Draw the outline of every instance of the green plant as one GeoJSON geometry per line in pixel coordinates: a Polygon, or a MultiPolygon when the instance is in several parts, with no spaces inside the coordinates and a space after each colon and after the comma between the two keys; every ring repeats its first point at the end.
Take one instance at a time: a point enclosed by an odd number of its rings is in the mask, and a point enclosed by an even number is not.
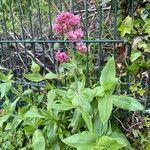
{"type": "MultiPolygon", "coordinates": [[[[38,90],[33,86],[28,87],[24,92],[20,83],[14,86],[14,82],[10,73],[6,76],[1,72],[0,77],[3,82],[0,85],[4,87],[10,87],[8,88],[1,88],[1,98],[3,101],[3,106],[1,112],[0,123],[2,136],[7,131],[11,133],[15,132],[16,137],[19,134],[21,140],[17,143],[11,143],[10,149],[15,149],[12,147],[24,148],[28,143],[27,150],[32,147],[36,150],[52,149],[69,149],[69,147],[73,147],[82,150],[87,148],[91,150],[98,149],[112,149],[116,150],[125,147],[131,150],[131,146],[121,131],[114,129],[111,125],[110,117],[112,117],[113,106],[123,109],[133,111],[144,111],[144,107],[135,99],[127,96],[115,95],[114,94],[115,87],[118,81],[116,77],[116,73],[114,57],[111,57],[103,69],[98,83],[93,84],[91,87],[85,87],[85,81],[84,76],[81,76],[79,67],[72,68],[68,72],[74,71],[74,75],[68,76],[68,81],[67,86],[65,86],[60,89],[52,82],[57,79],[60,83],[63,79],[61,73],[58,75],[54,73],[50,72],[45,75],[39,74],[40,68],[34,61],[31,66],[32,74],[25,74],[25,78],[34,82],[44,82],[46,85],[38,90]],[[13,93],[15,101],[11,102],[7,93],[13,93]]],[[[8,136],[7,140],[12,136],[8,136]]],[[[59,69],[61,70],[61,65],[59,69]]],[[[4,137],[2,139],[4,142],[4,137]]],[[[67,65],[69,65],[68,61],[67,65]]]]}

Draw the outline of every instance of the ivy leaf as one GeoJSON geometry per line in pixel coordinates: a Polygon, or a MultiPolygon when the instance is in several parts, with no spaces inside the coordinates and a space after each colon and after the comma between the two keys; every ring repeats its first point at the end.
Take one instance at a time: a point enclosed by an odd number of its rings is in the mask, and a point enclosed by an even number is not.
{"type": "Polygon", "coordinates": [[[121,25],[118,30],[121,32],[121,37],[124,37],[127,33],[130,34],[133,28],[133,21],[131,17],[129,16],[127,16],[123,21],[121,25]]]}
{"type": "Polygon", "coordinates": [[[126,110],[135,111],[143,111],[144,113],[145,109],[144,106],[136,100],[134,98],[126,96],[118,96],[114,95],[112,96],[114,105],[118,107],[126,110]]]}
{"type": "Polygon", "coordinates": [[[106,122],[107,122],[111,114],[113,106],[113,101],[111,96],[105,96],[103,97],[98,99],[98,107],[100,119],[104,125],[106,122]]]}
{"type": "Polygon", "coordinates": [[[142,54],[140,51],[132,51],[131,56],[131,62],[132,62],[138,59],[142,54]]]}
{"type": "Polygon", "coordinates": [[[45,150],[45,139],[42,133],[38,128],[34,133],[33,135],[32,142],[32,143],[34,150],[45,150]]]}

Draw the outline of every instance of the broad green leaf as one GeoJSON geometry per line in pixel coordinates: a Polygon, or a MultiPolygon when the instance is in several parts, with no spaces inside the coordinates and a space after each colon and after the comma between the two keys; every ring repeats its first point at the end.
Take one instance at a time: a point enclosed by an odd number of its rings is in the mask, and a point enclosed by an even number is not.
{"type": "Polygon", "coordinates": [[[115,80],[116,72],[115,68],[115,64],[114,57],[111,57],[107,63],[106,64],[101,73],[100,80],[100,84],[105,87],[106,87],[108,83],[115,80]]]}
{"type": "Polygon", "coordinates": [[[33,61],[32,60],[31,71],[34,73],[39,73],[40,69],[40,66],[33,61]]]}
{"type": "Polygon", "coordinates": [[[50,72],[48,73],[43,77],[46,79],[51,79],[49,80],[53,79],[57,79],[58,77],[58,75],[53,73],[54,72],[50,72]]]}
{"type": "Polygon", "coordinates": [[[81,110],[82,116],[87,126],[89,131],[92,131],[92,116],[87,112],[88,111],[83,108],[79,109],[81,110]]]}
{"type": "Polygon", "coordinates": [[[124,37],[127,33],[130,34],[133,28],[133,21],[131,17],[129,16],[127,16],[123,21],[121,25],[118,30],[121,32],[121,37],[124,37]]]}
{"type": "Polygon", "coordinates": [[[116,142],[117,142],[123,146],[124,147],[128,146],[129,149],[131,149],[130,143],[128,141],[124,135],[124,134],[116,132],[112,132],[109,136],[114,140],[116,140],[116,142]]]}
{"type": "Polygon", "coordinates": [[[57,130],[57,126],[56,123],[52,122],[50,123],[46,126],[45,125],[46,133],[48,138],[48,142],[49,142],[51,147],[50,150],[60,150],[58,143],[57,136],[57,132],[56,134],[57,130]]]}
{"type": "Polygon", "coordinates": [[[126,110],[135,111],[143,111],[144,113],[145,109],[144,106],[135,99],[131,97],[125,96],[118,96],[114,95],[112,96],[114,105],[118,107],[126,110]]]}
{"type": "Polygon", "coordinates": [[[62,100],[62,102],[58,103],[51,103],[50,109],[51,108],[53,108],[61,112],[62,111],[66,111],[74,108],[74,107],[71,103],[67,102],[66,102],[62,100]]]}
{"type": "Polygon", "coordinates": [[[73,127],[72,132],[78,128],[79,124],[81,124],[83,119],[82,119],[81,115],[81,111],[79,109],[75,109],[73,116],[71,120],[70,126],[73,127]]]}
{"type": "Polygon", "coordinates": [[[104,88],[102,86],[98,86],[93,89],[93,94],[95,97],[100,96],[98,97],[103,97],[105,93],[104,92],[104,88]]]}
{"type": "Polygon", "coordinates": [[[119,143],[115,140],[112,138],[108,136],[103,136],[101,137],[100,137],[97,144],[97,148],[104,148],[101,150],[105,149],[110,150],[118,150],[124,147],[125,146],[119,143]]]}
{"type": "Polygon", "coordinates": [[[0,117],[0,127],[2,127],[3,123],[7,121],[9,119],[10,115],[11,114],[7,114],[5,115],[0,117]]]}
{"type": "Polygon", "coordinates": [[[100,119],[104,125],[106,122],[107,122],[111,114],[113,106],[113,101],[111,96],[105,96],[103,97],[98,99],[98,107],[100,119]]]}
{"type": "Polygon", "coordinates": [[[6,95],[9,91],[12,85],[12,83],[10,82],[6,82],[8,83],[1,83],[0,86],[1,100],[5,95],[6,97],[6,95]]]}
{"type": "Polygon", "coordinates": [[[31,109],[27,111],[24,115],[25,118],[42,118],[44,117],[40,115],[36,107],[32,106],[34,107],[29,108],[31,109]]]}
{"type": "Polygon", "coordinates": [[[53,107],[50,106],[52,105],[54,100],[56,96],[55,92],[56,91],[52,90],[48,92],[47,97],[47,110],[49,110],[53,107]]]}
{"type": "Polygon", "coordinates": [[[78,150],[96,150],[95,147],[95,145],[83,145],[85,146],[81,146],[76,149],[78,150]]]}
{"type": "Polygon", "coordinates": [[[103,124],[100,119],[98,112],[94,118],[93,128],[94,132],[100,136],[103,135],[105,135],[107,131],[108,127],[108,123],[103,124]]]}
{"type": "Polygon", "coordinates": [[[97,138],[97,137],[93,132],[85,131],[84,132],[76,134],[73,135],[64,139],[63,140],[64,143],[72,147],[79,148],[82,146],[89,146],[87,145],[92,146],[92,145],[94,146],[96,142],[97,138]]]}
{"type": "Polygon", "coordinates": [[[83,108],[88,112],[90,113],[91,111],[91,107],[90,103],[87,98],[87,95],[84,93],[80,93],[76,94],[72,100],[72,104],[76,107],[83,108]]]}
{"type": "Polygon", "coordinates": [[[38,128],[34,133],[33,135],[32,142],[32,143],[34,150],[45,150],[45,139],[42,133],[38,128]]]}
{"type": "Polygon", "coordinates": [[[24,95],[28,95],[34,92],[33,91],[32,89],[28,89],[24,91],[23,94],[24,95]]]}
{"type": "Polygon", "coordinates": [[[24,77],[29,80],[35,82],[39,82],[44,80],[43,76],[41,74],[37,73],[34,73],[30,74],[25,74],[24,77]]]}

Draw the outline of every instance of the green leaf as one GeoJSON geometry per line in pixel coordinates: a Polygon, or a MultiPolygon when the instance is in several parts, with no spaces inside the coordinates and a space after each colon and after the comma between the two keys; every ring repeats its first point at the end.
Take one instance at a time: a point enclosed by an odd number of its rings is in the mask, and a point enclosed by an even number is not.
{"type": "Polygon", "coordinates": [[[73,135],[67,138],[63,139],[63,142],[68,145],[72,147],[79,148],[82,146],[91,146],[93,145],[94,147],[97,137],[94,133],[88,131],[84,131],[84,132],[76,134],[73,135]]]}
{"type": "Polygon", "coordinates": [[[24,115],[25,118],[42,118],[44,117],[40,115],[37,108],[34,106],[30,108],[31,109],[27,111],[24,115]]]}
{"type": "Polygon", "coordinates": [[[114,57],[110,58],[109,60],[103,69],[101,73],[100,82],[100,83],[104,88],[107,87],[109,82],[113,82],[115,79],[116,74],[115,65],[114,57]]]}
{"type": "Polygon", "coordinates": [[[49,110],[53,107],[50,106],[52,105],[54,100],[56,96],[55,92],[56,91],[52,90],[48,92],[47,97],[47,110],[49,110]]]}
{"type": "Polygon", "coordinates": [[[131,149],[130,143],[128,141],[124,135],[124,134],[116,132],[112,132],[109,136],[114,140],[116,140],[116,142],[117,142],[124,147],[128,146],[129,149],[131,149]]]}
{"type": "Polygon", "coordinates": [[[29,80],[35,82],[39,82],[44,80],[43,76],[41,74],[37,73],[34,73],[30,74],[25,74],[24,77],[29,80]]]}
{"type": "Polygon", "coordinates": [[[31,71],[34,73],[39,73],[40,69],[40,66],[33,61],[32,60],[31,71]]]}
{"type": "Polygon", "coordinates": [[[0,127],[2,127],[3,123],[7,121],[9,119],[10,115],[11,114],[7,114],[5,115],[0,117],[0,127]]]}
{"type": "Polygon", "coordinates": [[[92,131],[92,116],[87,112],[88,111],[83,108],[79,109],[81,110],[82,116],[87,126],[89,131],[92,131]]]}
{"type": "Polygon", "coordinates": [[[115,140],[112,138],[108,136],[103,136],[101,137],[100,137],[97,144],[97,148],[99,148],[101,150],[105,149],[110,150],[118,150],[124,147],[125,146],[119,143],[115,140]]]}
{"type": "Polygon", "coordinates": [[[46,79],[51,79],[49,80],[53,79],[57,79],[58,77],[58,75],[53,73],[54,72],[50,72],[48,73],[43,77],[46,79]]]}
{"type": "Polygon", "coordinates": [[[132,62],[138,59],[142,54],[140,51],[132,51],[131,56],[131,62],[132,62]]]}
{"type": "Polygon", "coordinates": [[[88,110],[86,111],[90,113],[91,111],[91,107],[90,103],[87,98],[87,95],[84,93],[79,93],[77,94],[76,94],[72,100],[72,104],[76,107],[83,108],[86,110],[88,110]]]}
{"type": "Polygon", "coordinates": [[[6,97],[6,95],[9,91],[12,85],[12,83],[10,82],[6,83],[1,83],[0,86],[1,100],[5,95],[6,97]]]}
{"type": "Polygon", "coordinates": [[[73,116],[71,120],[70,126],[74,128],[72,129],[73,131],[77,129],[79,125],[80,123],[81,125],[82,120],[83,120],[81,116],[81,111],[79,109],[75,109],[74,114],[73,112],[73,116]]]}
{"type": "Polygon", "coordinates": [[[34,133],[33,135],[32,142],[32,143],[34,150],[45,150],[45,139],[42,133],[38,128],[34,133]]]}
{"type": "Polygon", "coordinates": [[[124,37],[127,33],[130,34],[133,28],[133,21],[131,17],[129,16],[127,16],[123,21],[121,25],[118,30],[121,32],[121,37],[124,37]]]}
{"type": "Polygon", "coordinates": [[[105,135],[107,131],[108,127],[108,123],[103,124],[100,119],[98,112],[94,118],[93,128],[94,132],[100,136],[103,135],[105,135]]]}
{"type": "Polygon", "coordinates": [[[103,97],[98,99],[98,107],[100,119],[104,125],[106,122],[107,122],[111,114],[113,106],[113,101],[111,96],[105,96],[103,97]]]}
{"type": "Polygon", "coordinates": [[[104,92],[104,88],[100,86],[98,86],[93,89],[93,94],[95,97],[100,96],[98,97],[103,97],[105,93],[104,92]]]}
{"type": "Polygon", "coordinates": [[[118,107],[126,110],[135,111],[143,111],[144,113],[145,109],[144,106],[136,100],[134,98],[126,96],[118,96],[114,95],[112,96],[114,105],[118,107]]]}
{"type": "Polygon", "coordinates": [[[51,104],[50,108],[53,108],[61,112],[62,111],[66,111],[74,108],[74,106],[70,103],[66,101],[62,100],[62,102],[58,103],[51,103],[51,104]]]}

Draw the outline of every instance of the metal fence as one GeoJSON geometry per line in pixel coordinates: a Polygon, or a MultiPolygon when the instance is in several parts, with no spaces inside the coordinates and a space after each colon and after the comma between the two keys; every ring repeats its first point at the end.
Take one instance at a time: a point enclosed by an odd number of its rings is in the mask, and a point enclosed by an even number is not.
{"type": "MultiPolygon", "coordinates": [[[[55,65],[55,61],[54,54],[57,47],[65,47],[65,44],[70,42],[63,39],[63,35],[60,40],[53,32],[52,27],[53,21],[57,14],[63,11],[71,11],[75,14],[80,15],[85,36],[83,42],[86,43],[87,48],[91,48],[94,52],[94,65],[98,76],[102,67],[105,63],[107,56],[113,53],[119,61],[119,55],[125,53],[125,51],[121,51],[118,46],[122,42],[122,46],[127,53],[127,62],[130,63],[128,56],[130,56],[131,46],[126,44],[124,40],[123,40],[118,36],[117,29],[118,22],[117,18],[122,17],[122,14],[125,13],[124,17],[128,15],[133,16],[134,6],[134,0],[128,0],[123,3],[127,3],[127,7],[124,5],[127,9],[123,11],[119,1],[113,0],[108,3],[102,5],[99,0],[25,0],[0,0],[0,64],[5,67],[11,69],[16,76],[20,75],[24,72],[28,72],[30,68],[31,60],[33,59],[43,68],[43,72],[54,69],[55,65]]],[[[88,53],[86,53],[86,75],[87,83],[90,77],[88,61],[89,57],[88,53]]],[[[127,93],[129,89],[130,76],[128,75],[124,78],[126,78],[126,87],[127,93]]]]}

